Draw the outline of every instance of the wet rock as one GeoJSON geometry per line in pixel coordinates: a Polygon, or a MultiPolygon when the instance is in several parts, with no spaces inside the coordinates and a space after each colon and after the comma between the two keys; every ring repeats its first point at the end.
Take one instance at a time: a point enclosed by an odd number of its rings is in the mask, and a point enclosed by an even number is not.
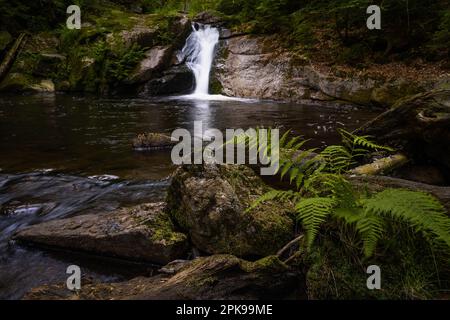
{"type": "Polygon", "coordinates": [[[185,235],[174,231],[173,225],[169,218],[164,212],[165,203],[151,203],[123,209],[110,213],[82,215],[70,218],[46,222],[29,227],[17,233],[14,238],[23,242],[50,247],[81,251],[128,259],[141,260],[164,264],[175,259],[184,257],[187,249],[187,239],[185,235]]]}
{"type": "Polygon", "coordinates": [[[224,165],[184,165],[177,170],[172,180],[167,199],[169,212],[178,225],[189,234],[193,243],[198,249],[211,254],[222,253],[227,253],[242,257],[247,256],[265,256],[275,253],[293,237],[294,225],[289,215],[292,209],[291,203],[280,201],[269,201],[250,211],[246,211],[257,198],[269,190],[269,189],[255,173],[246,166],[224,165]]]}
{"type": "Polygon", "coordinates": [[[170,136],[158,133],[145,133],[137,136],[133,141],[133,148],[138,151],[148,151],[162,149],[170,148],[176,144],[177,142],[172,141],[170,136]]]}
{"type": "Polygon", "coordinates": [[[171,46],[157,46],[145,52],[145,57],[139,64],[135,70],[126,82],[129,83],[140,83],[145,82],[149,80],[156,75],[161,71],[168,67],[168,65],[171,61],[173,51],[171,46]]]}
{"type": "Polygon", "coordinates": [[[146,96],[148,95],[153,96],[165,95],[180,94],[185,94],[189,93],[193,90],[195,82],[194,76],[189,68],[185,65],[178,65],[170,68],[164,71],[160,76],[149,81],[140,89],[140,94],[146,96]]]}
{"type": "Polygon", "coordinates": [[[193,20],[198,23],[210,25],[216,27],[220,27],[224,25],[226,21],[215,12],[209,11],[205,11],[199,13],[195,16],[193,20]]]}
{"type": "Polygon", "coordinates": [[[75,294],[62,285],[46,286],[34,289],[23,298],[33,300],[46,299],[86,299],[90,300],[101,299],[169,299],[192,300],[225,299],[229,300],[284,299],[295,298],[304,291],[304,283],[299,273],[291,270],[276,257],[270,256],[255,262],[250,262],[242,260],[230,255],[216,255],[208,257],[199,258],[188,263],[170,275],[161,275],[150,278],[139,277],[126,282],[107,284],[91,284],[83,285],[81,290],[75,294]]]}

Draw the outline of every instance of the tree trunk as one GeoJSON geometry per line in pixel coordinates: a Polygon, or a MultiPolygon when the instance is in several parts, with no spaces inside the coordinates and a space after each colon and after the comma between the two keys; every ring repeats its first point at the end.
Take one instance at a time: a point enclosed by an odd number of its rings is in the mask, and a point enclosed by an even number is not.
{"type": "Polygon", "coordinates": [[[25,39],[26,34],[25,33],[21,33],[14,43],[10,50],[7,53],[3,61],[0,65],[0,82],[5,78],[13,64],[17,55],[20,50],[25,39]]]}

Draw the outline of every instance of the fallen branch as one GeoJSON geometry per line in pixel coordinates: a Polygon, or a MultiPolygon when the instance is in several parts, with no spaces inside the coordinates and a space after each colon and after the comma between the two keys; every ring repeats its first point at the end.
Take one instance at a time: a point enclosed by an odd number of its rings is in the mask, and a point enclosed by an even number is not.
{"type": "Polygon", "coordinates": [[[301,235],[299,236],[288,243],[281,249],[277,252],[277,257],[280,258],[284,252],[291,248],[294,244],[298,243],[303,237],[303,235],[301,235]]]}
{"type": "Polygon", "coordinates": [[[375,160],[375,161],[369,164],[363,165],[355,168],[350,171],[351,174],[364,175],[378,175],[382,173],[386,173],[395,169],[402,166],[408,162],[408,158],[402,154],[396,154],[391,156],[375,160]]]}
{"type": "Polygon", "coordinates": [[[23,43],[26,35],[25,33],[21,33],[14,43],[10,50],[7,53],[3,61],[0,65],[0,82],[5,78],[13,64],[17,55],[17,54],[22,46],[23,43]]]}

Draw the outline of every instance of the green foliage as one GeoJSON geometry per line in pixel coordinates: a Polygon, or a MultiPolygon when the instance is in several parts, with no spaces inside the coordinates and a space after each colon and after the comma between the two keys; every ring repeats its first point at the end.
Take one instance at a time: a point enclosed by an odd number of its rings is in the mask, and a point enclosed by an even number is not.
{"type": "Polygon", "coordinates": [[[369,136],[358,136],[341,129],[342,145],[329,146],[320,152],[316,154],[315,149],[301,150],[307,141],[297,137],[288,140],[288,133],[284,134],[280,140],[281,147],[279,173],[281,180],[288,175],[290,183],[299,191],[273,190],[259,198],[250,209],[254,208],[264,201],[276,199],[288,199],[296,202],[296,209],[298,217],[306,232],[306,241],[308,248],[312,247],[321,227],[331,219],[339,221],[345,225],[352,227],[358,234],[362,242],[364,255],[368,257],[373,255],[379,242],[383,237],[387,224],[397,221],[408,224],[416,233],[422,234],[433,246],[444,248],[449,253],[450,243],[450,221],[442,204],[432,196],[421,192],[398,189],[387,189],[381,192],[373,194],[366,194],[355,190],[344,175],[350,169],[357,164],[357,160],[372,151],[386,150],[393,151],[388,147],[382,146],[371,141],[369,136]]]}
{"type": "Polygon", "coordinates": [[[114,82],[123,80],[127,78],[130,73],[139,61],[144,57],[144,53],[142,49],[138,45],[134,44],[129,48],[123,47],[113,52],[112,58],[107,61],[106,74],[114,82]]]}

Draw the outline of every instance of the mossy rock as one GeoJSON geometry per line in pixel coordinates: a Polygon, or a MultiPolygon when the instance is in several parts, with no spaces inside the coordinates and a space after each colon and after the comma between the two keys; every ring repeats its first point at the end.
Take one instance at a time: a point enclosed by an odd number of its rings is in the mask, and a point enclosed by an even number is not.
{"type": "Polygon", "coordinates": [[[290,214],[293,210],[292,203],[280,201],[269,201],[248,212],[247,210],[259,196],[270,190],[256,174],[249,167],[234,165],[184,165],[178,169],[172,180],[167,199],[169,212],[176,223],[189,234],[194,245],[201,250],[212,254],[221,253],[227,253],[242,257],[249,256],[267,256],[275,253],[285,244],[292,239],[294,232],[294,224],[290,214]]]}

